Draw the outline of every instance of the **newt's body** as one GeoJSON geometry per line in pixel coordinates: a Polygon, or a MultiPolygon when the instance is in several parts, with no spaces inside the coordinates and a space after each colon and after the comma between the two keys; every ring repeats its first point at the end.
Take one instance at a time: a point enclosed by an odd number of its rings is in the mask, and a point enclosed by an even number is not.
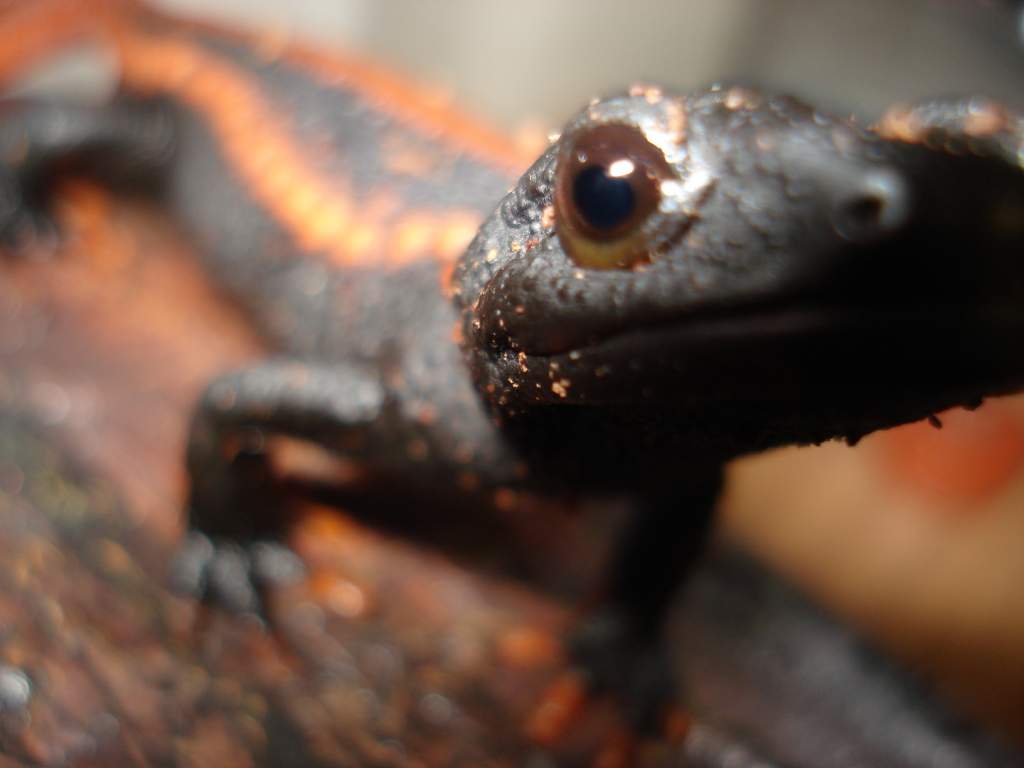
{"type": "Polygon", "coordinates": [[[996,106],[981,102],[937,104],[895,116],[874,133],[813,111],[797,101],[732,87],[674,97],[651,87],[590,105],[503,199],[515,164],[484,131],[442,117],[376,73],[139,12],[110,26],[122,63],[123,93],[106,108],[12,102],[0,117],[0,234],[14,244],[38,227],[48,182],[68,168],[159,195],[201,244],[209,269],[279,351],[279,359],[213,381],[196,413],[189,450],[191,535],[177,578],[196,592],[240,610],[258,606],[257,584],[281,566],[273,546],[285,526],[276,504],[253,487],[267,438],[282,436],[308,441],[356,460],[366,473],[434,504],[480,509],[523,493],[545,497],[628,496],[637,508],[595,617],[575,636],[574,656],[595,687],[613,688],[629,701],[635,718],[648,724],[668,694],[656,640],[668,599],[698,553],[727,459],[784,443],[850,438],[1024,386],[1024,178],[1019,121],[996,106]],[[472,228],[493,210],[471,244],[472,228]]]}

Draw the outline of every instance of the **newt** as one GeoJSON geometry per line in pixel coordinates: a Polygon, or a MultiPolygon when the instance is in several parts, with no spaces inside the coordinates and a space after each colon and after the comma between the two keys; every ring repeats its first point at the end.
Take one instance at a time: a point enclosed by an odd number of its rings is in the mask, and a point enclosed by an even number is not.
{"type": "Polygon", "coordinates": [[[517,181],[518,159],[502,140],[373,67],[276,41],[167,17],[127,3],[87,23],[118,55],[121,89],[107,105],[8,99],[0,106],[0,238],[13,253],[51,225],[48,191],[68,174],[85,174],[125,193],[146,193],[166,207],[194,237],[208,271],[277,351],[275,358],[213,380],[195,410],[187,452],[189,526],[173,579],[198,599],[239,612],[260,612],[264,591],[302,566],[283,544],[289,520],[265,480],[273,475],[266,445],[280,437],[311,443],[355,462],[363,473],[415,503],[481,514],[523,496],[555,500],[622,497],[633,508],[593,610],[565,642],[586,694],[611,693],[638,730],[658,729],[678,696],[667,670],[662,629],[672,597],[703,550],[727,461],[776,446],[846,440],[1024,387],[1024,134],[1020,115],[981,97],[896,108],[873,127],[828,114],[792,97],[740,86],[715,86],[678,95],[647,84],[588,104],[517,181]]]}

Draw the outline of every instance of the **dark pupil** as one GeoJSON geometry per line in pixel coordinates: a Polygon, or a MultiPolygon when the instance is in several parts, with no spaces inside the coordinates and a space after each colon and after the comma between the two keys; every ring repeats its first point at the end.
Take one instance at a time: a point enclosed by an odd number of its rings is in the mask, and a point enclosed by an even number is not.
{"type": "Polygon", "coordinates": [[[626,178],[609,177],[604,167],[595,165],[586,168],[577,175],[573,185],[573,199],[579,214],[588,224],[598,230],[613,230],[629,218],[634,211],[636,203],[633,188],[626,178]]]}

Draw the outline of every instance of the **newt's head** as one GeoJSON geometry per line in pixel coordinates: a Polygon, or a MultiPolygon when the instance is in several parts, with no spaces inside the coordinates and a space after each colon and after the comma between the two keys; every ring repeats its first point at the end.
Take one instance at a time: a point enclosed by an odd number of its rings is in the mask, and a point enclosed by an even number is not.
{"type": "Polygon", "coordinates": [[[819,113],[794,100],[731,87],[678,97],[639,87],[627,95],[593,103],[567,125],[558,141],[527,172],[484,225],[455,272],[456,303],[463,313],[464,348],[483,393],[500,412],[511,415],[542,406],[624,407],[657,415],[711,412],[740,421],[759,420],[769,443],[854,435],[1024,384],[1024,175],[1016,158],[1021,138],[1013,119],[988,104],[942,104],[905,113],[873,132],[819,113]],[[972,133],[968,119],[987,110],[991,121],[972,133]]]}

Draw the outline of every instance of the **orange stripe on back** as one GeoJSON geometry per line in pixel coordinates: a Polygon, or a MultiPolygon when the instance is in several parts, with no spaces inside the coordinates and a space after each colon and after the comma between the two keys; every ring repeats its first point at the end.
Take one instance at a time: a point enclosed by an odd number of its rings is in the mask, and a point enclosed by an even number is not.
{"type": "Polygon", "coordinates": [[[357,57],[334,51],[326,53],[295,42],[280,34],[260,34],[231,29],[209,22],[179,19],[146,7],[143,18],[150,19],[161,28],[216,36],[245,47],[269,62],[282,60],[316,77],[322,85],[341,88],[358,95],[379,112],[400,121],[455,150],[513,176],[518,176],[534,159],[532,149],[528,152],[504,134],[454,109],[447,98],[439,98],[437,92],[412,83],[362,56],[357,57]]]}
{"type": "Polygon", "coordinates": [[[513,175],[519,175],[534,159],[501,133],[491,130],[453,109],[450,97],[412,86],[377,64],[332,52],[328,55],[293,45],[284,50],[282,58],[303,68],[315,75],[326,85],[345,88],[359,94],[381,112],[416,127],[433,138],[454,143],[460,149],[478,160],[504,170],[513,175]]]}
{"type": "Polygon", "coordinates": [[[347,180],[336,176],[325,178],[290,133],[287,121],[265,98],[256,81],[219,56],[183,38],[142,34],[123,26],[115,30],[115,38],[122,60],[122,78],[127,86],[142,93],[171,94],[204,118],[229,164],[255,200],[287,230],[304,250],[327,254],[333,263],[346,266],[394,267],[425,259],[448,261],[457,257],[469,242],[481,217],[471,210],[429,211],[421,210],[397,211],[401,201],[390,201],[382,194],[372,195],[358,211],[347,180]]]}

